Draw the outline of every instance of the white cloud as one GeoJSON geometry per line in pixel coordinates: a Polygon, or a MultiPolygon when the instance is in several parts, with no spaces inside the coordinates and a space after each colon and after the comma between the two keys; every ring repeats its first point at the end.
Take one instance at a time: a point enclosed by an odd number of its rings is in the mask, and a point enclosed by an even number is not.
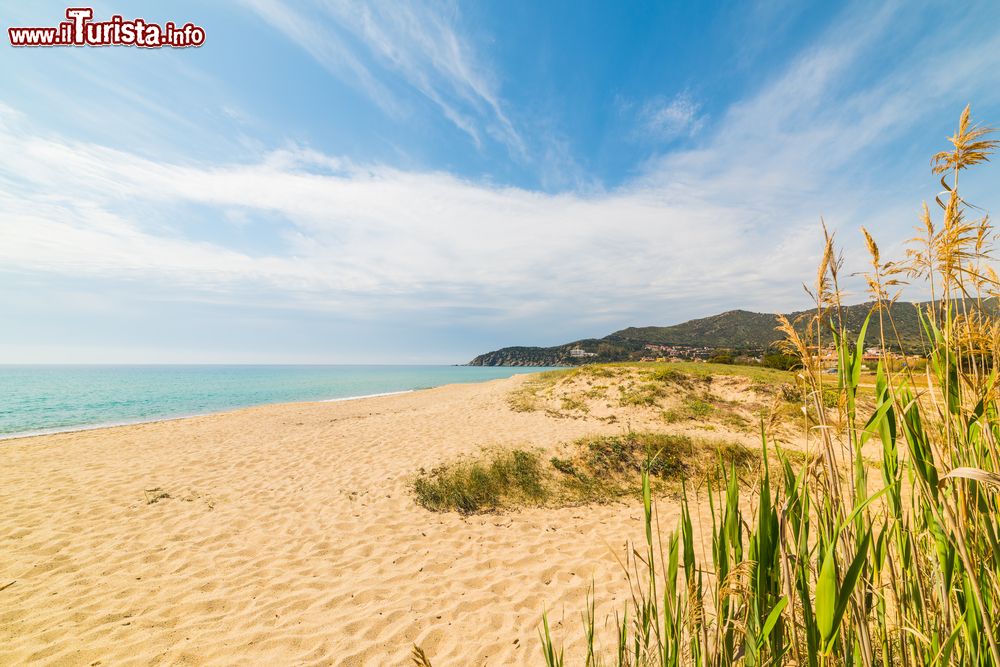
{"type": "Polygon", "coordinates": [[[508,315],[565,304],[588,304],[596,316],[616,310],[623,294],[638,302],[652,303],[664,297],[692,298],[702,291],[722,288],[742,268],[741,280],[760,285],[775,279],[773,263],[758,268],[753,260],[734,262],[746,240],[758,233],[725,206],[701,202],[696,209],[665,193],[641,189],[590,197],[569,194],[549,195],[519,189],[483,186],[440,173],[409,173],[382,167],[354,167],[333,161],[339,172],[316,172],[317,155],[293,150],[267,156],[256,164],[207,167],[159,163],[124,152],[9,133],[0,134],[0,151],[15,158],[4,162],[0,226],[0,267],[24,272],[43,271],[111,277],[143,276],[154,281],[170,281],[182,290],[223,292],[251,285],[325,303],[364,299],[405,307],[473,307],[487,304],[508,315]],[[234,211],[276,213],[286,222],[282,247],[258,256],[168,233],[121,211],[138,203],[152,211],[186,202],[215,210],[199,224],[221,225],[234,211]],[[698,253],[704,265],[726,265],[691,281],[691,253],[698,253]]]}
{"type": "MultiPolygon", "coordinates": [[[[88,276],[165,285],[183,298],[239,301],[249,294],[303,308],[336,309],[347,316],[412,309],[432,314],[463,309],[502,319],[567,317],[601,332],[604,323],[663,323],[728,307],[788,309],[802,305],[798,283],[812,273],[820,215],[846,231],[845,242],[862,222],[877,232],[907,230],[914,221],[913,185],[934,188],[923,161],[911,169],[897,164],[904,179],[867,186],[865,160],[928,116],[952,119],[962,104],[919,102],[910,81],[933,81],[937,100],[948,100],[995,81],[1000,52],[995,43],[913,58],[864,87],[845,92],[845,77],[876,43],[889,20],[882,15],[858,24],[847,20],[760,91],[725,111],[694,147],[650,161],[639,178],[612,192],[550,194],[468,181],[446,173],[404,171],[381,165],[363,165],[298,146],[260,155],[257,160],[222,164],[162,161],[100,145],[41,135],[26,116],[0,110],[0,271],[88,276]],[[217,239],[224,226],[250,229],[259,215],[271,221],[269,244],[249,249],[217,239]]],[[[698,112],[673,111],[690,126],[698,112]]]]}

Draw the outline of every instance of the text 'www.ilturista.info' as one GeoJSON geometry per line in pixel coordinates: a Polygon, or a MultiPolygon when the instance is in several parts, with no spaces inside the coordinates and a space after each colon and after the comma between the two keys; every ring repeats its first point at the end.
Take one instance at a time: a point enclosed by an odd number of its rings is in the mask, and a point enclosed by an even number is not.
{"type": "Polygon", "coordinates": [[[175,48],[198,47],[205,43],[206,35],[205,29],[190,22],[180,26],[171,20],[162,25],[139,18],[128,20],[119,15],[114,15],[107,21],[93,21],[93,8],[68,8],[65,13],[67,20],[51,27],[8,27],[8,34],[11,45],[17,47],[92,46],[133,46],[145,48],[175,48]]]}

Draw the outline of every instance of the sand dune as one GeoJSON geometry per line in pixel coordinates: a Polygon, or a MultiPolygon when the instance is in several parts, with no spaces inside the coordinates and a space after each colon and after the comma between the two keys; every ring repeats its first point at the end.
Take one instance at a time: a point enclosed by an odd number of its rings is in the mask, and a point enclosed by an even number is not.
{"type": "Polygon", "coordinates": [[[14,582],[0,593],[0,664],[222,664],[407,665],[412,643],[422,644],[437,666],[539,664],[537,625],[546,607],[562,634],[578,639],[583,602],[592,578],[603,601],[599,619],[620,608],[624,578],[613,554],[627,536],[641,541],[641,508],[635,503],[469,517],[428,512],[415,504],[407,486],[415,471],[490,445],[551,445],[587,434],[620,431],[622,426],[509,411],[504,397],[525,378],[452,386],[408,394],[346,402],[269,406],[198,418],[22,439],[0,443],[0,586],[14,582]]]}

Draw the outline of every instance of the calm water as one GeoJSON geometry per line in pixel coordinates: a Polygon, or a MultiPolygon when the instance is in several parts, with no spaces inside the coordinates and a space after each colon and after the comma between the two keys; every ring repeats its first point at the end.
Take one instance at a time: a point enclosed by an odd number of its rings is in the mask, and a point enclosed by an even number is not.
{"type": "Polygon", "coordinates": [[[260,404],[344,398],[433,387],[446,384],[479,382],[543,369],[445,366],[0,366],[0,437],[30,433],[69,430],[80,427],[128,423],[214,412],[260,404]]]}

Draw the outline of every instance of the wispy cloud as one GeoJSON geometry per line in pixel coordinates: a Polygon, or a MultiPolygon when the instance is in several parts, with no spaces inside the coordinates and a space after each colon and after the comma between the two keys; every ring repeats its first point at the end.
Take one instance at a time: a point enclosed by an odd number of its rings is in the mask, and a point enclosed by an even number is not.
{"type": "Polygon", "coordinates": [[[390,90],[352,50],[342,36],[312,15],[302,12],[280,0],[242,0],[267,22],[309,53],[313,58],[334,75],[358,87],[386,112],[399,113],[401,108],[390,90]]]}
{"type": "Polygon", "coordinates": [[[638,112],[637,138],[644,140],[670,141],[678,138],[695,136],[702,127],[704,122],[700,106],[686,92],[671,98],[658,97],[643,103],[638,112]]]}
{"type": "Polygon", "coordinates": [[[300,45],[333,74],[361,88],[384,110],[398,115],[404,103],[392,92],[391,82],[401,80],[432,102],[449,121],[464,132],[480,147],[486,134],[506,146],[515,155],[524,156],[524,142],[507,115],[490,71],[462,34],[458,6],[448,2],[364,3],[345,0],[316,0],[300,11],[281,0],[244,0],[265,20],[300,45]]]}

